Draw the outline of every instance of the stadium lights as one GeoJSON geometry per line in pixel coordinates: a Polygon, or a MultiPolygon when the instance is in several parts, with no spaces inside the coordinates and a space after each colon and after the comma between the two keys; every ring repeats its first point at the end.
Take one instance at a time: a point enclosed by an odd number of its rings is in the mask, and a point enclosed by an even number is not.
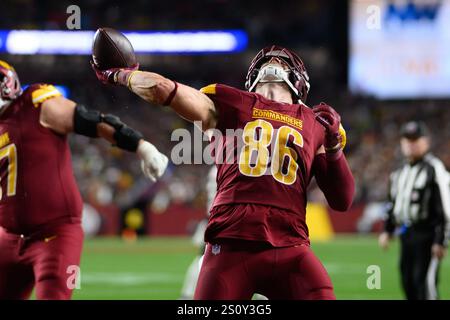
{"type": "MultiPolygon", "coordinates": [[[[239,52],[246,48],[248,40],[247,35],[243,30],[216,30],[214,31],[165,31],[161,32],[147,31],[137,31],[123,32],[129,39],[137,53],[220,53],[239,52]]],[[[91,54],[92,42],[95,31],[61,31],[39,30],[0,30],[0,53],[23,54],[63,54],[86,55],[91,54]]]]}

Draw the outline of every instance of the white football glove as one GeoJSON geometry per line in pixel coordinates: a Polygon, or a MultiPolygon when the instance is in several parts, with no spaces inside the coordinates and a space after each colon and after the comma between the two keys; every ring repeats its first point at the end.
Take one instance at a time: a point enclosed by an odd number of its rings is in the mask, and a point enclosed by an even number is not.
{"type": "Polygon", "coordinates": [[[158,178],[162,176],[167,167],[168,163],[168,158],[164,154],[160,153],[154,145],[146,141],[142,141],[138,146],[137,153],[141,160],[141,168],[144,175],[152,181],[155,182],[158,178]]]}

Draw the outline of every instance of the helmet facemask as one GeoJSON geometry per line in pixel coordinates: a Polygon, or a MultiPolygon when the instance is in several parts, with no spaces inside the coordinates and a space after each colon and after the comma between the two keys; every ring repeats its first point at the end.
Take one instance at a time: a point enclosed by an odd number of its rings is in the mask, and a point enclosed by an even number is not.
{"type": "Polygon", "coordinates": [[[303,63],[297,55],[289,50],[278,46],[273,46],[262,49],[252,61],[247,74],[245,87],[249,91],[254,91],[258,83],[271,82],[285,82],[291,90],[293,101],[297,102],[298,101],[306,102],[306,98],[310,87],[309,82],[309,78],[303,63]],[[273,60],[274,59],[279,63],[275,64],[267,63],[273,60]]]}
{"type": "Polygon", "coordinates": [[[298,95],[298,91],[289,80],[290,74],[291,71],[287,65],[279,59],[275,58],[271,58],[268,63],[264,63],[259,70],[256,78],[253,83],[247,90],[251,92],[259,83],[286,83],[289,87],[294,93],[296,95],[298,95]],[[271,63],[275,59],[276,63],[271,63]]]}

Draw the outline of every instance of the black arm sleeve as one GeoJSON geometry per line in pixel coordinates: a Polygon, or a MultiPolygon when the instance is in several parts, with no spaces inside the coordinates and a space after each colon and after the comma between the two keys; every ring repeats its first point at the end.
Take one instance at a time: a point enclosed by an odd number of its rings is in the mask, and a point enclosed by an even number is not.
{"type": "Polygon", "coordinates": [[[391,235],[394,233],[396,226],[395,218],[393,212],[394,208],[394,204],[395,202],[391,194],[392,176],[389,180],[388,189],[388,197],[387,195],[388,200],[386,216],[384,222],[384,231],[390,234],[391,235]]]}
{"type": "Polygon", "coordinates": [[[98,137],[97,130],[97,124],[102,121],[102,117],[100,112],[95,110],[88,110],[84,105],[77,104],[75,108],[74,115],[74,132],[78,134],[93,138],[98,137]]]}
{"type": "Polygon", "coordinates": [[[443,164],[443,163],[436,159],[432,162],[433,170],[433,178],[431,184],[431,193],[429,205],[429,214],[433,224],[435,227],[435,232],[434,243],[446,246],[448,245],[449,238],[450,202],[450,177],[443,164]]]}
{"type": "Polygon", "coordinates": [[[139,142],[143,137],[141,133],[134,129],[128,126],[121,121],[119,117],[109,114],[107,114],[102,117],[102,121],[112,126],[115,130],[113,137],[116,142],[117,147],[132,152],[136,152],[137,148],[138,148],[139,142]]]}
{"type": "Polygon", "coordinates": [[[74,132],[78,134],[93,138],[98,138],[97,125],[103,122],[113,127],[115,130],[113,137],[116,143],[116,146],[127,151],[136,152],[140,141],[143,137],[141,133],[129,127],[120,120],[120,118],[110,114],[103,115],[98,111],[88,109],[82,105],[77,105],[74,114],[74,132]]]}
{"type": "Polygon", "coordinates": [[[442,245],[447,245],[448,240],[446,236],[447,221],[444,210],[443,206],[443,202],[441,197],[441,193],[439,185],[434,180],[431,186],[431,193],[429,211],[430,209],[430,214],[433,218],[435,226],[435,230],[434,243],[442,245]]]}

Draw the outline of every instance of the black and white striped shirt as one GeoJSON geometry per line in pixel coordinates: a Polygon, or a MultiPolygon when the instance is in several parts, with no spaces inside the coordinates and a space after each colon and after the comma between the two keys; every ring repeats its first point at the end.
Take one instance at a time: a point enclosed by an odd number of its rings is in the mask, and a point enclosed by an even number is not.
{"type": "Polygon", "coordinates": [[[449,238],[450,228],[450,175],[445,168],[444,164],[429,152],[424,158],[414,163],[407,163],[397,170],[392,173],[390,177],[389,198],[389,205],[388,216],[385,225],[385,230],[390,233],[394,231],[396,226],[403,225],[407,227],[414,226],[419,226],[425,229],[434,230],[435,243],[446,244],[449,238]]]}

